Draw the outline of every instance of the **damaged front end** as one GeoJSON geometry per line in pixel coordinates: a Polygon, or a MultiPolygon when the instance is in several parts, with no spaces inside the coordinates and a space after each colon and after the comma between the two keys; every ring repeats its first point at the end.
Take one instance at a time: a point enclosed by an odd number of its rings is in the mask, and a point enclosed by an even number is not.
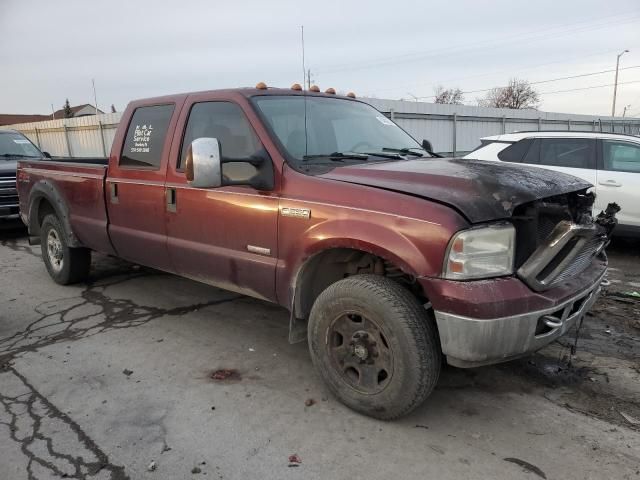
{"type": "Polygon", "coordinates": [[[621,208],[613,202],[594,219],[591,214],[595,195],[585,191],[581,191],[544,199],[524,205],[514,214],[513,219],[518,233],[517,276],[533,290],[539,292],[546,290],[580,274],[590,265],[595,257],[604,256],[604,250],[617,223],[615,215],[621,208]]]}

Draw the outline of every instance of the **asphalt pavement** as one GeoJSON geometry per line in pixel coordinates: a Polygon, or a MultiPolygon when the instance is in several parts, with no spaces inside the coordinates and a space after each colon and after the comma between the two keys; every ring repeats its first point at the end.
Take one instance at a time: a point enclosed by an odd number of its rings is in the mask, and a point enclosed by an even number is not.
{"type": "Polygon", "coordinates": [[[611,258],[611,291],[598,302],[586,325],[575,356],[570,354],[571,338],[549,347],[530,358],[498,366],[464,370],[446,367],[435,392],[416,412],[396,422],[383,422],[364,417],[339,404],[327,391],[313,368],[305,345],[287,343],[288,313],[281,307],[96,254],[90,282],[65,288],[50,281],[37,248],[28,245],[23,230],[0,231],[0,479],[86,478],[91,479],[427,479],[640,479],[640,303],[628,293],[640,289],[640,261],[635,244],[615,244],[611,258]]]}

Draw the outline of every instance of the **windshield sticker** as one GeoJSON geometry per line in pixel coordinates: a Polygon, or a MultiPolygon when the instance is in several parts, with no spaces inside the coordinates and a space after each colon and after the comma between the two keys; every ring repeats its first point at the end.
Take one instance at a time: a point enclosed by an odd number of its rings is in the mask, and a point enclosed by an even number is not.
{"type": "Polygon", "coordinates": [[[14,143],[19,144],[29,144],[31,143],[27,140],[23,139],[13,139],[14,143]]]}
{"type": "Polygon", "coordinates": [[[386,117],[384,116],[376,116],[376,117],[382,124],[391,126],[395,125],[393,122],[386,117]]]}
{"type": "Polygon", "coordinates": [[[146,124],[141,126],[136,124],[133,140],[134,144],[131,148],[131,153],[149,153],[150,149],[149,145],[151,140],[151,137],[153,132],[153,128],[151,124],[147,125],[146,124]]]}

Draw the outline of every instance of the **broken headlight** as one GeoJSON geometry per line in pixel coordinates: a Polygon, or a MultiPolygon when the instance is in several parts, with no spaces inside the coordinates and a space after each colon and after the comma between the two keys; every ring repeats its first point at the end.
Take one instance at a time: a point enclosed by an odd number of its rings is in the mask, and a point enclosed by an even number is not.
{"type": "Polygon", "coordinates": [[[444,266],[444,277],[453,280],[461,280],[487,278],[512,274],[514,268],[515,246],[515,227],[509,223],[499,223],[461,231],[454,235],[449,244],[444,266]]]}

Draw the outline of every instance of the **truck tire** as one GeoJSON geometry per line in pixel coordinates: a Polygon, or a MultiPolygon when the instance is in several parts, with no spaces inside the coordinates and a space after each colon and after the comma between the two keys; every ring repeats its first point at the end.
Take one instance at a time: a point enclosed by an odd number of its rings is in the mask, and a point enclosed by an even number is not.
{"type": "Polygon", "coordinates": [[[60,221],[56,215],[50,214],[44,217],[40,230],[42,256],[48,272],[53,280],[58,284],[65,285],[80,282],[84,280],[88,277],[91,263],[91,250],[84,248],[70,248],[67,243],[65,232],[60,221]]]}
{"type": "Polygon", "coordinates": [[[440,373],[442,357],[434,319],[413,294],[394,281],[381,276],[368,274],[348,277],[331,285],[320,294],[313,305],[309,320],[308,335],[310,353],[314,364],[334,395],[347,406],[366,415],[383,420],[391,420],[407,414],[417,407],[429,396],[436,384],[440,373]]]}

